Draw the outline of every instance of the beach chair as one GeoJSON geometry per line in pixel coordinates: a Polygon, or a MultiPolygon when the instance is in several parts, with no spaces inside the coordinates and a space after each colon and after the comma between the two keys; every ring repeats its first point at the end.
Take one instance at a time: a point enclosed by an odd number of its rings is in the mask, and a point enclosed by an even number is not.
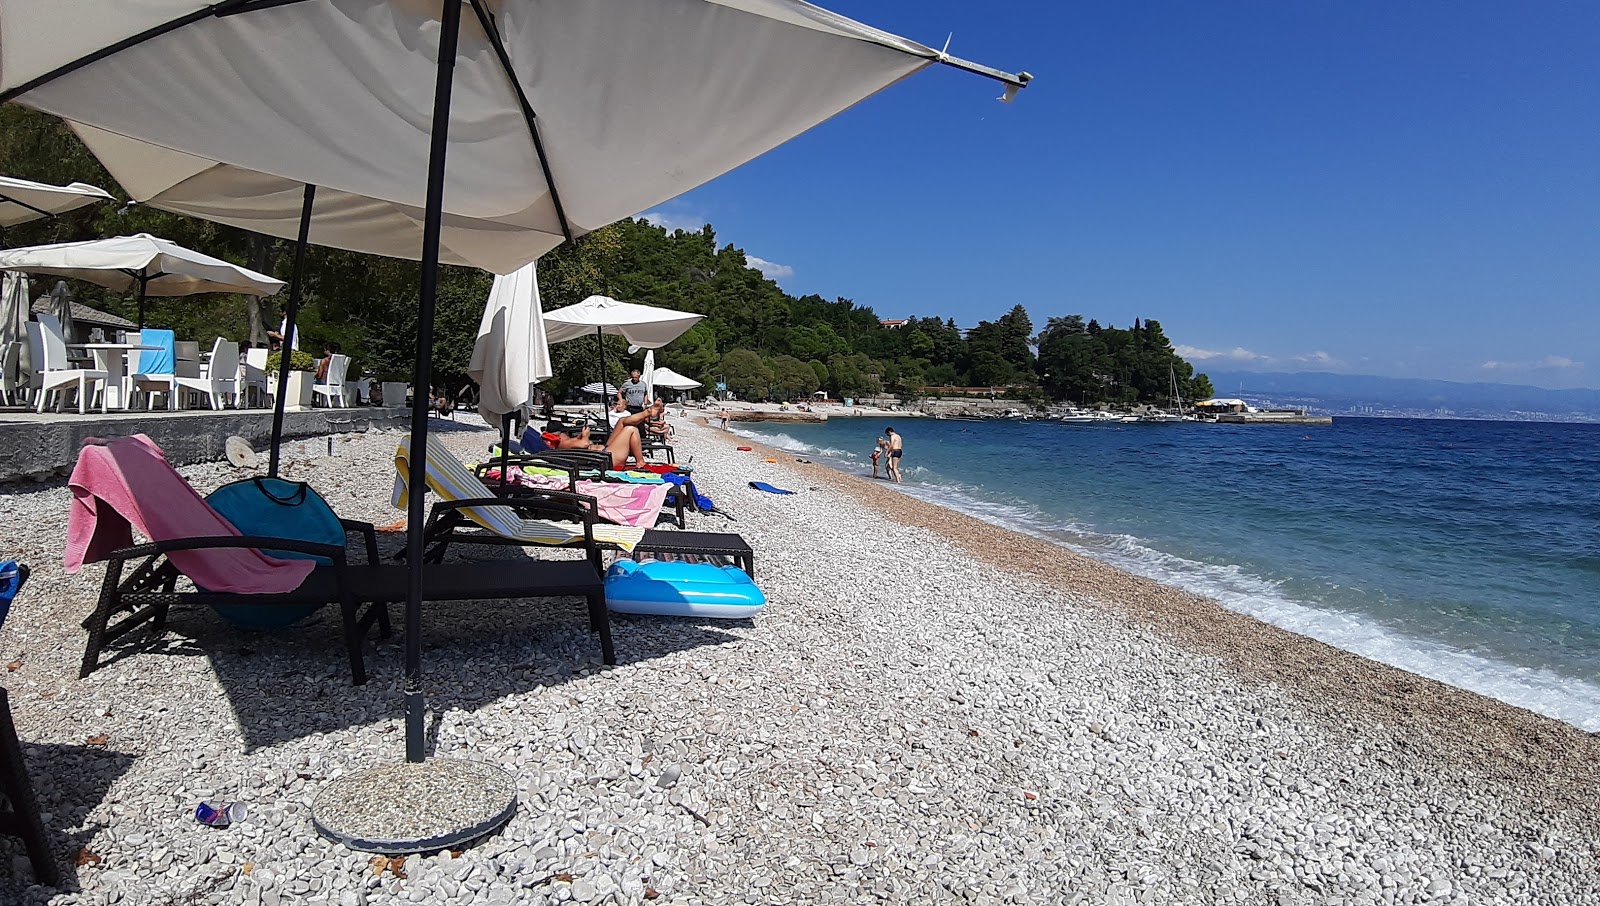
{"type": "MultiPolygon", "coordinates": [[[[82,622],[89,635],[78,675],[83,678],[102,665],[101,656],[107,645],[147,622],[153,634],[163,633],[171,606],[184,604],[281,608],[305,608],[337,603],[342,610],[344,639],[355,685],[367,681],[361,653],[361,640],[376,622],[385,636],[390,630],[382,599],[358,587],[351,573],[347,545],[314,542],[294,537],[245,535],[207,502],[174,470],[154,444],[140,435],[85,445],[69,482],[74,497],[68,521],[67,572],[76,572],[85,562],[107,562],[96,609],[82,622]],[[133,526],[151,540],[144,544],[132,544],[133,526]],[[267,551],[312,559],[298,560],[268,555],[267,551]],[[364,615],[358,611],[362,602],[371,602],[364,615]],[[187,578],[193,587],[178,587],[187,578]]],[[[375,531],[370,524],[338,519],[341,530],[361,536],[367,564],[378,562],[375,531]]]]}
{"type": "Polygon", "coordinates": [[[130,357],[137,356],[137,360],[129,370],[129,389],[136,399],[142,394],[145,398],[143,408],[153,409],[155,394],[165,394],[168,410],[177,409],[176,342],[174,332],[170,330],[145,329],[132,341],[142,345],[161,346],[159,350],[131,351],[130,357]]]}
{"type": "Polygon", "coordinates": [[[21,344],[14,342],[7,342],[0,346],[0,402],[7,406],[15,405],[20,393],[20,385],[18,372],[21,344]]]}
{"type": "Polygon", "coordinates": [[[101,413],[107,412],[104,389],[108,376],[106,371],[73,367],[69,360],[59,321],[53,315],[41,314],[36,321],[29,321],[26,326],[33,361],[38,370],[39,381],[35,389],[37,396],[37,411],[42,413],[51,397],[55,396],[57,412],[61,411],[66,391],[76,388],[80,415],[87,413],[94,389],[98,385],[101,392],[101,413]]]}
{"type": "MultiPolygon", "coordinates": [[[[450,543],[464,543],[583,549],[598,573],[602,573],[601,548],[631,551],[643,537],[645,529],[604,523],[599,519],[595,499],[568,492],[520,489],[513,495],[496,495],[434,436],[428,439],[426,459],[427,489],[440,499],[432,505],[425,529],[426,561],[441,562],[450,543]]],[[[406,508],[410,492],[411,437],[403,438],[395,456],[396,478],[391,502],[398,508],[406,508]]]]}
{"type": "MultiPolygon", "coordinates": [[[[507,468],[550,469],[566,473],[569,491],[577,492],[577,482],[581,479],[604,481],[615,480],[608,476],[612,465],[611,455],[606,451],[546,449],[537,453],[513,455],[506,458],[507,468]]],[[[681,486],[669,488],[662,505],[662,514],[681,528],[686,528],[685,514],[686,501],[690,499],[681,486]]],[[[478,464],[475,474],[496,493],[515,495],[524,489],[511,485],[503,487],[500,482],[486,481],[486,473],[491,469],[499,469],[501,462],[500,456],[492,456],[490,460],[478,464]]]]}
{"type": "Polygon", "coordinates": [[[347,356],[340,354],[331,355],[324,383],[318,383],[313,386],[314,395],[327,398],[328,407],[348,408],[346,377],[349,360],[347,356]]]}
{"type": "Polygon", "coordinates": [[[253,347],[245,350],[238,379],[239,403],[242,407],[257,407],[266,406],[271,393],[266,372],[266,363],[269,352],[265,347],[253,347]]]}
{"type": "Polygon", "coordinates": [[[238,343],[234,341],[217,338],[209,358],[198,377],[185,376],[180,370],[175,380],[178,387],[196,392],[205,396],[212,410],[223,409],[226,400],[236,396],[239,355],[238,343]]]}

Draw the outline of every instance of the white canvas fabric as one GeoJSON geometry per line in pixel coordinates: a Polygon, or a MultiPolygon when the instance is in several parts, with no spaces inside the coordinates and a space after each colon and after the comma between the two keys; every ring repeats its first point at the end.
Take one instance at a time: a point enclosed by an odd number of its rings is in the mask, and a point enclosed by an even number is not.
{"type": "Polygon", "coordinates": [[[703,386],[700,382],[677,373],[666,367],[660,367],[655,369],[653,377],[655,386],[659,388],[678,390],[688,390],[703,386]]]}
{"type": "Polygon", "coordinates": [[[261,296],[274,294],[286,284],[273,278],[147,234],[124,237],[0,250],[0,270],[15,270],[33,274],[45,274],[81,280],[120,291],[139,288],[138,275],[150,276],[146,289],[147,296],[178,296],[209,292],[227,292],[261,296]]]}
{"type": "Polygon", "coordinates": [[[23,340],[26,323],[29,319],[30,305],[28,298],[28,280],[23,274],[16,272],[2,272],[0,276],[0,353],[4,352],[4,344],[19,343],[23,340]]]}
{"type": "Polygon", "coordinates": [[[103,189],[77,181],[66,186],[57,186],[4,176],[0,176],[0,227],[9,227],[29,222],[43,217],[64,213],[92,203],[112,200],[112,196],[103,189]]]}
{"type": "Polygon", "coordinates": [[[653,349],[670,343],[705,316],[635,303],[623,302],[596,294],[576,304],[546,312],[544,316],[547,341],[553,343],[594,336],[598,333],[625,337],[630,344],[653,349]]]}
{"type": "MultiPolygon", "coordinates": [[[[0,9],[0,91],[24,88],[13,100],[66,119],[136,201],[289,239],[295,237],[304,183],[319,187],[311,243],[399,257],[419,257],[440,11],[440,0],[315,0],[213,17],[202,0],[2,0],[0,9]],[[31,88],[30,81],[114,43],[194,12],[194,21],[31,88]]],[[[650,208],[723,174],[940,59],[940,52],[794,0],[487,0],[516,78],[512,84],[474,10],[465,7],[452,102],[441,260],[508,273],[561,243],[564,234],[515,87],[532,108],[569,226],[575,236],[650,208]]]]}
{"type": "Polygon", "coordinates": [[[533,385],[553,376],[536,279],[536,265],[530,263],[511,274],[496,277],[490,292],[469,365],[469,375],[480,388],[478,411],[488,424],[498,427],[503,416],[521,409],[532,400],[533,385]]]}

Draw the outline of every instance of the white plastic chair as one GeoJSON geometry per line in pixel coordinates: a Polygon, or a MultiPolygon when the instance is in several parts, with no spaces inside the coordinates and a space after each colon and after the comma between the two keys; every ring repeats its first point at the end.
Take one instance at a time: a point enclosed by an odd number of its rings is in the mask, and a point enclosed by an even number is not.
{"type": "Polygon", "coordinates": [[[244,359],[240,366],[239,389],[242,405],[257,406],[264,406],[271,394],[269,389],[266,371],[266,364],[269,351],[265,348],[254,347],[244,351],[244,359]]]}
{"type": "MultiPolygon", "coordinates": [[[[34,347],[34,361],[39,364],[39,380],[36,411],[42,412],[53,393],[56,399],[56,411],[61,411],[66,390],[75,386],[78,392],[78,406],[80,414],[87,413],[93,389],[97,383],[102,391],[108,377],[105,371],[71,368],[59,322],[53,315],[41,314],[38,319],[27,324],[30,346],[34,347]]],[[[101,394],[101,411],[107,412],[104,392],[101,394]]]]}
{"type": "MultiPolygon", "coordinates": [[[[143,409],[154,409],[154,395],[159,393],[166,397],[166,405],[169,410],[176,410],[178,406],[179,389],[176,380],[176,349],[178,342],[174,341],[173,371],[146,371],[143,366],[147,364],[144,351],[130,350],[130,363],[128,373],[128,388],[131,400],[144,396],[143,409]]],[[[158,332],[132,333],[129,342],[137,344],[148,337],[154,345],[162,345],[165,334],[158,332]]]]}
{"type": "Polygon", "coordinates": [[[184,377],[181,367],[175,380],[178,387],[203,394],[207,397],[210,407],[215,410],[224,409],[224,400],[236,397],[239,351],[237,342],[218,338],[215,342],[204,374],[199,377],[184,377]]]}
{"type": "Polygon", "coordinates": [[[6,405],[14,405],[19,392],[17,371],[21,343],[9,342],[0,351],[0,400],[6,405]]]}
{"type": "Polygon", "coordinates": [[[347,385],[345,379],[349,361],[347,356],[340,354],[332,354],[324,383],[318,383],[313,386],[314,394],[327,398],[329,407],[348,408],[347,385]]]}

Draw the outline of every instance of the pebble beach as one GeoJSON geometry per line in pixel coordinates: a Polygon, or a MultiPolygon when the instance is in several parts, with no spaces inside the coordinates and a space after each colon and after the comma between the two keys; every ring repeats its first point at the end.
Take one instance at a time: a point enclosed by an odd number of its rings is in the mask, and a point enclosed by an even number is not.
{"type": "MultiPolygon", "coordinates": [[[[580,601],[491,601],[426,606],[423,642],[432,754],[498,765],[516,778],[519,809],[504,830],[471,848],[388,860],[344,849],[313,831],[309,806],[331,778],[403,759],[400,636],[367,644],[368,684],[351,687],[335,612],[326,610],[285,633],[243,633],[206,611],[175,612],[163,637],[137,632],[114,646],[124,656],[79,681],[84,618],[98,595],[101,567],[61,572],[68,494],[64,482],[1,485],[0,551],[35,568],[0,634],[0,661],[29,771],[65,876],[59,890],[34,885],[19,843],[0,837],[0,902],[79,904],[739,904],[882,903],[1177,904],[1600,904],[1600,738],[1553,720],[1387,667],[1227,611],[1208,601],[686,419],[676,418],[678,458],[729,517],[690,515],[690,530],[739,532],[750,544],[769,607],[750,623],[613,616],[619,666],[604,667],[580,601]],[[197,824],[193,809],[202,799],[245,802],[249,818],[225,830],[197,824]],[[757,479],[797,492],[777,497],[747,487],[757,479]]],[[[403,515],[388,505],[398,431],[290,443],[283,477],[311,482],[342,516],[387,525],[403,515]]],[[[479,460],[496,433],[470,417],[433,426],[465,461],[479,460]]],[[[180,469],[201,492],[253,473],[216,463],[180,469]]],[[[451,558],[507,555],[458,546],[451,558]]]]}

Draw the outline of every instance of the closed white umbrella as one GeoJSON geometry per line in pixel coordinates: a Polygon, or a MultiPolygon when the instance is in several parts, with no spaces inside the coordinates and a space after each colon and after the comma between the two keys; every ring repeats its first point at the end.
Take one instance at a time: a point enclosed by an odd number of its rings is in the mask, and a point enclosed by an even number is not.
{"type": "Polygon", "coordinates": [[[209,292],[225,292],[264,296],[278,292],[284,282],[145,233],[131,236],[0,250],[0,270],[13,270],[78,279],[115,290],[139,290],[139,325],[142,329],[146,296],[179,296],[209,292]]]}
{"type": "Polygon", "coordinates": [[[70,342],[73,336],[74,326],[72,307],[72,295],[67,283],[63,280],[57,282],[49,294],[51,311],[56,317],[61,327],[63,337],[70,342]]]}
{"type": "Polygon", "coordinates": [[[0,175],[0,230],[42,218],[58,215],[97,202],[113,200],[113,196],[98,187],[79,182],[58,186],[0,175]]]}
{"type": "Polygon", "coordinates": [[[16,272],[0,272],[0,357],[4,352],[4,344],[21,341],[25,334],[25,324],[29,319],[28,280],[23,274],[16,272]]]}
{"type": "Polygon", "coordinates": [[[655,370],[654,357],[654,349],[647,351],[641,372],[642,380],[645,385],[646,393],[646,406],[655,400],[655,387],[654,374],[655,370]]]}
{"type": "MultiPolygon", "coordinates": [[[[531,263],[508,275],[497,276],[490,291],[468,369],[469,376],[479,384],[478,411],[487,423],[502,427],[502,458],[509,454],[509,435],[513,414],[527,406],[532,397],[532,385],[553,376],[539,298],[535,264],[531,263]]],[[[506,467],[502,462],[501,483],[506,481],[506,467]]]]}
{"type": "Polygon", "coordinates": [[[653,376],[654,386],[663,388],[677,390],[689,390],[702,386],[701,382],[682,375],[664,366],[655,369],[653,376]]]}

